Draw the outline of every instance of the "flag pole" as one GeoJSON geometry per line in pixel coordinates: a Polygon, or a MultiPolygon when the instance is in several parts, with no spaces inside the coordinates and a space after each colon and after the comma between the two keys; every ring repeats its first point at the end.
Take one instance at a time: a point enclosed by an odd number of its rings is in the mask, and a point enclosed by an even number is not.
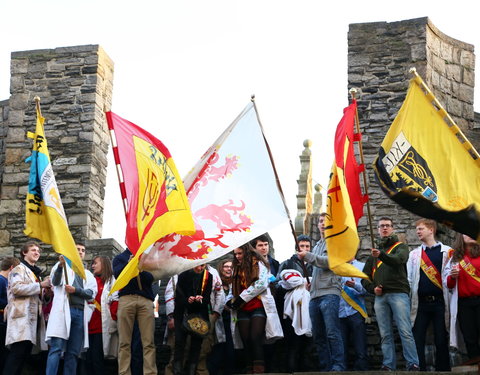
{"type": "MultiPolygon", "coordinates": [[[[36,104],[36,109],[39,116],[42,117],[40,102],[41,100],[39,96],[35,96],[34,99],[34,100],[36,104]]],[[[67,270],[66,266],[66,262],[64,262],[62,267],[64,272],[65,279],[65,283],[69,285],[67,270]]],[[[70,295],[68,295],[69,300],[70,299],[70,295]]]]}
{"type": "MultiPolygon", "coordinates": [[[[361,138],[360,136],[358,142],[359,146],[359,150],[360,158],[361,162],[364,167],[362,175],[363,177],[363,181],[365,192],[368,198],[369,191],[368,193],[368,184],[366,176],[366,168],[363,151],[363,147],[361,138]]],[[[367,199],[367,213],[369,228],[370,235],[372,248],[375,248],[374,235],[373,229],[371,212],[370,203],[369,199],[367,199]]],[[[357,134],[361,134],[359,122],[358,110],[356,106],[355,111],[355,120],[356,130],[357,134]]],[[[357,93],[357,89],[353,88],[349,91],[351,95],[353,100],[355,100],[355,96],[357,93]]]]}
{"type": "MultiPolygon", "coordinates": [[[[288,206],[287,208],[285,197],[280,182],[276,167],[273,158],[270,147],[264,133],[264,131],[258,112],[255,101],[255,96],[253,93],[251,96],[251,101],[253,105],[258,121],[260,128],[266,147],[275,177],[276,184],[286,212],[288,217],[290,227],[295,243],[297,249],[299,249],[299,245],[296,236],[294,228],[289,211],[288,206]]],[[[304,261],[302,259],[301,265],[308,284],[310,282],[307,269],[304,261]]]]}
{"type": "Polygon", "coordinates": [[[427,98],[431,100],[438,109],[439,113],[447,124],[454,135],[461,139],[463,147],[468,151],[472,158],[476,160],[477,164],[480,164],[480,155],[458,126],[453,119],[444,108],[427,85],[426,84],[418,73],[417,74],[416,68],[412,67],[409,72],[414,75],[414,79],[418,85],[422,87],[425,90],[427,98]],[[449,122],[445,121],[446,118],[449,122]]]}

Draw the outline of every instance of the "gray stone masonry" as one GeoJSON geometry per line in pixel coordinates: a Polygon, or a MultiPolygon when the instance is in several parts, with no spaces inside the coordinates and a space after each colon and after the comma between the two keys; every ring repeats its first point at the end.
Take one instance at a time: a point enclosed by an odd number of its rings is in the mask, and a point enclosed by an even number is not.
{"type": "Polygon", "coordinates": [[[113,76],[113,62],[97,44],[44,50],[13,52],[11,56],[11,95],[8,102],[0,102],[0,145],[3,149],[1,163],[0,245],[0,256],[11,254],[27,239],[23,233],[24,223],[25,198],[28,184],[29,165],[23,161],[31,154],[32,142],[26,135],[28,131],[34,132],[36,118],[34,96],[40,96],[46,137],[54,172],[71,231],[76,240],[101,238],[102,228],[109,138],[104,112],[111,108],[113,76]]]}

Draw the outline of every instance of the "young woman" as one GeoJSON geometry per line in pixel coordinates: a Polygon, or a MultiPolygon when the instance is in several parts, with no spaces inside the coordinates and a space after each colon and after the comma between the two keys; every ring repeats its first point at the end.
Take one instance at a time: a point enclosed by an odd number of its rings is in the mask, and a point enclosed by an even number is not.
{"type": "Polygon", "coordinates": [[[204,320],[209,321],[209,309],[213,278],[211,274],[206,269],[206,265],[201,265],[182,273],[178,277],[176,288],[174,313],[175,343],[173,366],[174,375],[195,375],[200,353],[203,338],[193,334],[186,330],[183,326],[183,322],[185,314],[199,314],[204,320]],[[190,347],[189,351],[185,353],[186,341],[188,335],[190,335],[190,347]],[[186,356],[185,366],[183,363],[186,356]]]}
{"type": "Polygon", "coordinates": [[[456,337],[454,334],[454,328],[457,321],[463,337],[469,359],[472,359],[480,356],[480,255],[480,245],[478,242],[466,235],[458,235],[454,246],[455,250],[449,263],[447,264],[445,272],[448,275],[446,281],[448,288],[453,289],[453,293],[450,306],[451,319],[451,345],[456,346],[456,337]],[[453,335],[454,342],[452,342],[453,335]]]}
{"type": "Polygon", "coordinates": [[[96,279],[98,291],[95,298],[94,303],[95,308],[89,323],[89,348],[86,354],[86,367],[89,374],[105,374],[104,358],[116,358],[118,349],[118,335],[116,327],[116,321],[113,320],[110,312],[108,295],[115,280],[113,276],[113,272],[111,262],[107,257],[101,256],[97,256],[93,259],[92,266],[92,271],[96,279]]]}
{"type": "Polygon", "coordinates": [[[241,340],[240,344],[234,335],[234,342],[236,347],[244,346],[246,358],[247,373],[263,373],[265,369],[263,348],[264,338],[271,340],[283,337],[282,331],[274,300],[269,288],[269,278],[270,274],[266,259],[255,251],[248,243],[234,250],[232,286],[233,294],[233,299],[227,302],[226,306],[232,309],[232,332],[236,332],[237,327],[241,340]]]}
{"type": "MultiPolygon", "coordinates": [[[[216,375],[220,374],[227,375],[231,375],[233,372],[235,360],[234,353],[234,348],[230,324],[231,318],[230,309],[224,309],[222,313],[222,318],[223,328],[225,335],[225,342],[220,342],[215,345],[214,346],[208,360],[208,370],[211,375],[216,375]]],[[[226,298],[230,296],[233,265],[231,258],[227,258],[220,261],[216,266],[222,282],[222,289],[226,298]]]]}

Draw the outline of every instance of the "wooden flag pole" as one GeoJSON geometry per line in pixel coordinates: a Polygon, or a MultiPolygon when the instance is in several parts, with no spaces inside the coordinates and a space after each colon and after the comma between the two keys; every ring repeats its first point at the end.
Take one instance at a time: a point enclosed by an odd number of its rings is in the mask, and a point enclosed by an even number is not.
{"type": "MultiPolygon", "coordinates": [[[[261,123],[258,112],[255,102],[255,95],[251,95],[251,99],[258,121],[260,128],[266,147],[275,177],[277,187],[286,211],[290,226],[291,230],[297,249],[300,248],[296,237],[294,228],[284,195],[280,182],[277,171],[270,148],[265,136],[262,124],[261,123]]],[[[307,269],[304,261],[302,259],[301,265],[308,284],[310,282],[307,269]]]]}
{"type": "MultiPolygon", "coordinates": [[[[359,138],[359,151],[361,163],[363,164],[364,168],[362,175],[363,177],[363,182],[366,196],[370,193],[368,191],[368,184],[366,174],[366,168],[363,151],[363,147],[361,138],[359,138]]],[[[372,248],[375,248],[374,235],[373,229],[371,211],[369,198],[366,203],[367,203],[367,215],[372,248]]],[[[358,111],[356,107],[355,116],[356,131],[358,135],[361,133],[360,129],[358,111]]],[[[349,91],[354,100],[357,93],[357,89],[353,88],[349,91]]]]}

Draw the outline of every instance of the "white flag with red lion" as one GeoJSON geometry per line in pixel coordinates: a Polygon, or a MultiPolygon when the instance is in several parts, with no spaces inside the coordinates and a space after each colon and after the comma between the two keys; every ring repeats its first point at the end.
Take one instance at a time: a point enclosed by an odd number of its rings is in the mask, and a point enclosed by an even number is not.
{"type": "Polygon", "coordinates": [[[143,255],[139,267],[153,273],[156,278],[163,278],[183,271],[215,259],[281,224],[289,218],[282,195],[279,190],[273,166],[264,135],[259,121],[254,103],[250,103],[235,120],[212,145],[193,169],[185,178],[184,183],[195,224],[195,234],[190,236],[171,234],[161,239],[152,246],[148,253],[143,255]]]}

